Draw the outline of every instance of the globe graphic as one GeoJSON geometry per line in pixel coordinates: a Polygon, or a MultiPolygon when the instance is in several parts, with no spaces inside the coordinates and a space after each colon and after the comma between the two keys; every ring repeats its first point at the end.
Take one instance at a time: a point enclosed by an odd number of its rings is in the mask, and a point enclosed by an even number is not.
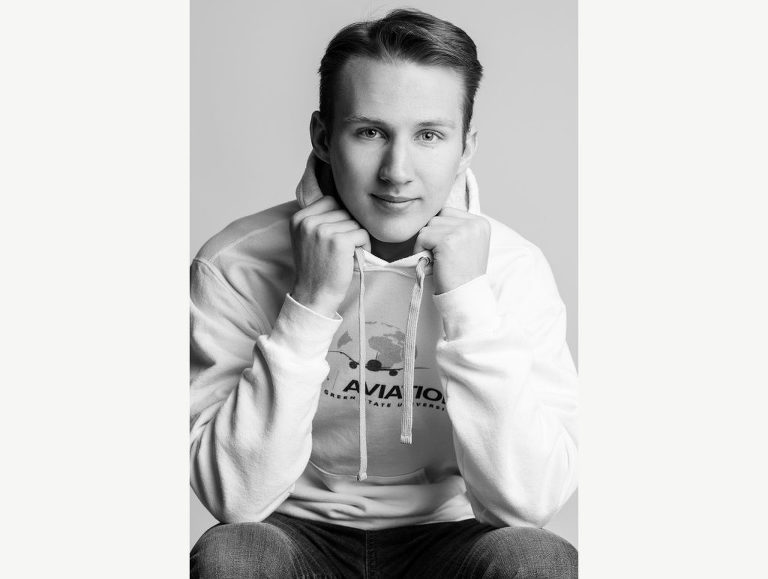
{"type": "MultiPolygon", "coordinates": [[[[403,369],[403,358],[405,339],[405,334],[400,328],[384,322],[375,321],[366,323],[367,358],[364,362],[367,370],[377,372],[385,372],[392,376],[398,375],[403,369]]],[[[354,369],[359,366],[357,346],[349,332],[345,330],[328,353],[340,354],[348,358],[349,367],[354,369]]]]}

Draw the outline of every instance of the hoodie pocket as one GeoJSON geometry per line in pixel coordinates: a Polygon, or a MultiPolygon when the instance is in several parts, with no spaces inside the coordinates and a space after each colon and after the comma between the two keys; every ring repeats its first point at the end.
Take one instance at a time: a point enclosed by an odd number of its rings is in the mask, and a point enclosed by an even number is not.
{"type": "Polygon", "coordinates": [[[429,481],[424,468],[408,473],[396,475],[389,475],[385,476],[368,474],[366,481],[357,481],[357,474],[338,474],[330,472],[309,461],[309,465],[313,478],[317,478],[327,489],[333,492],[348,492],[354,487],[360,488],[360,485],[373,486],[426,485],[429,481]]]}

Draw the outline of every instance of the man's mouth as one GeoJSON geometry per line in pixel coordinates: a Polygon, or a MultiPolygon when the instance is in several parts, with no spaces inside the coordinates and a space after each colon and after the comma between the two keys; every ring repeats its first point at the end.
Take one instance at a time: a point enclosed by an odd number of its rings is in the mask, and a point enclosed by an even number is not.
{"type": "Polygon", "coordinates": [[[415,198],[409,198],[397,196],[383,195],[373,195],[373,197],[379,200],[393,205],[407,203],[411,201],[415,200],[415,198]]]}
{"type": "Polygon", "coordinates": [[[418,198],[410,198],[386,196],[387,195],[381,196],[373,195],[375,205],[385,212],[396,214],[407,211],[415,202],[418,198]]]}

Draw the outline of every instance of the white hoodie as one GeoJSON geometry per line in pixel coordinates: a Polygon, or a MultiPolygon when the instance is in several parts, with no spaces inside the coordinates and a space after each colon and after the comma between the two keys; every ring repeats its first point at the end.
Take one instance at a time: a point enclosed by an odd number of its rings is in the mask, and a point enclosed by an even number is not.
{"type": "MultiPolygon", "coordinates": [[[[275,512],[367,530],[475,518],[496,526],[544,526],[577,488],[577,377],[565,340],[566,314],[547,261],[538,248],[501,223],[485,216],[492,225],[487,274],[435,297],[429,251],[389,263],[358,249],[354,277],[336,318],[325,317],[296,302],[289,294],[295,276],[289,230],[290,215],[322,195],[315,177],[312,155],[297,190],[297,199],[234,222],[206,243],[191,265],[191,484],[203,504],[222,522],[260,521],[275,512]],[[365,398],[360,398],[361,374],[365,374],[365,398]]],[[[447,204],[479,214],[477,183],[468,169],[465,191],[453,191],[447,204]]]]}

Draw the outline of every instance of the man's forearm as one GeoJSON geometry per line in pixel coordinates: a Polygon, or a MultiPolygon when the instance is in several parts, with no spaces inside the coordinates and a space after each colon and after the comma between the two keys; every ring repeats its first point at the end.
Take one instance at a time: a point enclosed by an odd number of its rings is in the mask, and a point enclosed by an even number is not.
{"type": "Polygon", "coordinates": [[[309,460],[312,446],[311,431],[313,418],[317,408],[321,384],[329,371],[325,358],[330,341],[340,321],[326,318],[308,310],[288,296],[271,333],[257,337],[252,366],[241,373],[234,388],[224,383],[225,377],[207,384],[192,384],[196,396],[215,395],[223,389],[232,389],[223,400],[198,412],[192,430],[191,465],[192,485],[201,500],[221,522],[258,521],[269,515],[287,497],[309,460]]]}
{"type": "Polygon", "coordinates": [[[478,518],[497,526],[523,524],[541,526],[558,511],[576,487],[577,447],[575,437],[576,403],[576,373],[564,340],[564,310],[559,314],[552,310],[546,314],[554,317],[547,332],[535,338],[511,316],[498,312],[495,295],[485,277],[436,298],[436,303],[444,317],[447,338],[438,344],[437,357],[446,395],[447,410],[451,418],[458,464],[467,485],[473,509],[478,518]]]}

